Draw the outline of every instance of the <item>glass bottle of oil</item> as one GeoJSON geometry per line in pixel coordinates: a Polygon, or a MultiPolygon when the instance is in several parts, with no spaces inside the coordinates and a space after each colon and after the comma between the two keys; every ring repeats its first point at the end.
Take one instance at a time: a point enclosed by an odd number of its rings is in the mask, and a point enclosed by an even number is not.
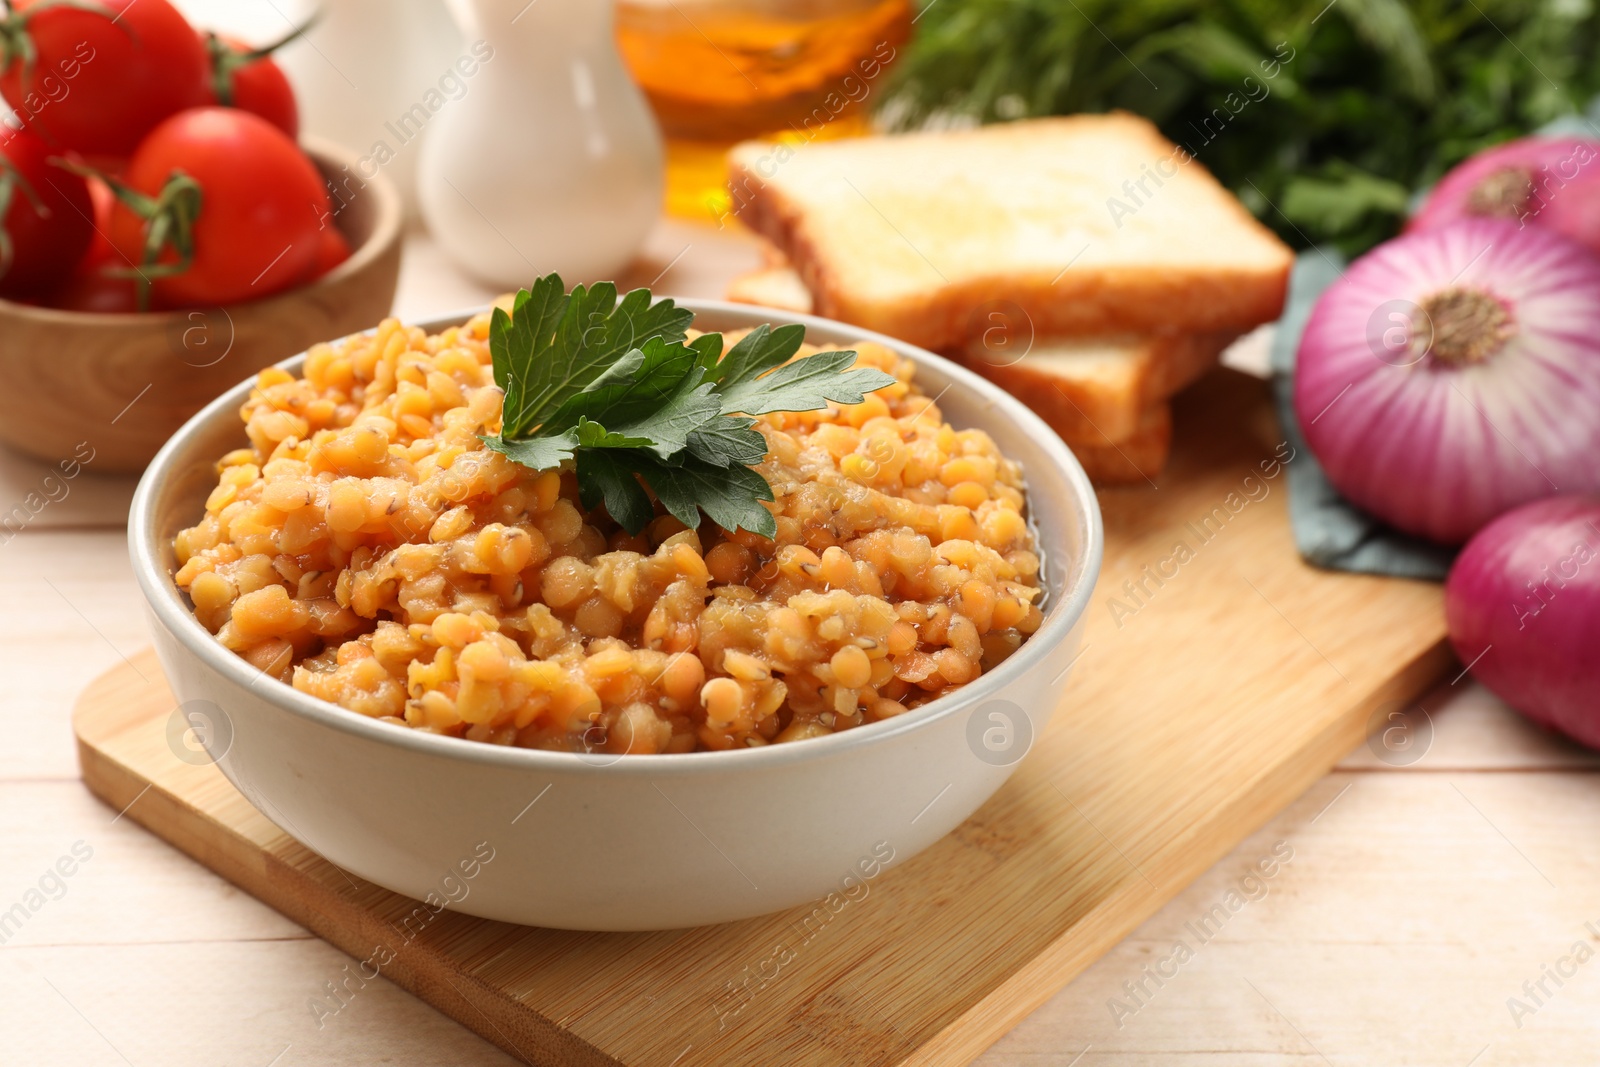
{"type": "Polygon", "coordinates": [[[760,138],[799,143],[868,133],[873,97],[882,92],[883,74],[908,36],[912,19],[911,0],[617,0],[617,38],[624,60],[647,96],[667,138],[667,210],[681,217],[720,220],[729,209],[724,159],[727,148],[741,139],[760,138]]]}

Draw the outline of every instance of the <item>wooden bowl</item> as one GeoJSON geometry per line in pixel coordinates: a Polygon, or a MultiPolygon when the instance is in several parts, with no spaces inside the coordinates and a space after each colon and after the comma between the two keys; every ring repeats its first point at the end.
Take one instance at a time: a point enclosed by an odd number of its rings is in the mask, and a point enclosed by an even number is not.
{"type": "Polygon", "coordinates": [[[0,299],[0,441],[51,464],[92,453],[89,469],[99,472],[135,472],[144,468],[163,443],[188,419],[218,395],[259,371],[315,344],[375,326],[391,310],[398,279],[404,214],[399,193],[381,173],[363,182],[357,175],[355,155],[326,142],[307,138],[306,151],[326,177],[353,191],[333,219],[353,249],[350,259],[314,283],[257,301],[223,307],[142,314],[95,314],[34,307],[0,299]]]}

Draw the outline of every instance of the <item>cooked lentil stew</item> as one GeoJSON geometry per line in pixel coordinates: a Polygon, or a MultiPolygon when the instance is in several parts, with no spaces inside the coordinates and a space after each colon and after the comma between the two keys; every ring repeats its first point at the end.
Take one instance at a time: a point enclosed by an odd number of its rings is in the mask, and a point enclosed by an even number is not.
{"type": "Polygon", "coordinates": [[[490,367],[488,314],[433,336],[390,319],[374,332],[310,350],[300,379],[276,368],[263,371],[241,413],[251,446],[224,455],[203,519],[176,535],[177,579],[202,623],[227,647],[267,674],[356,713],[415,729],[492,743],[554,750],[648,753],[731,749],[806,739],[893,717],[972,681],[1008,657],[1041,623],[1038,555],[1026,521],[1022,473],[982,430],[952,428],[913,380],[914,363],[875,343],[856,345],[859,365],[878,367],[898,379],[856,405],[765,415],[757,423],[770,451],[758,470],[773,487],[777,538],[723,531],[706,520],[694,531],[663,512],[636,537],[581,505],[570,470],[535,473],[484,447],[478,436],[498,428],[501,398],[490,367]]]}

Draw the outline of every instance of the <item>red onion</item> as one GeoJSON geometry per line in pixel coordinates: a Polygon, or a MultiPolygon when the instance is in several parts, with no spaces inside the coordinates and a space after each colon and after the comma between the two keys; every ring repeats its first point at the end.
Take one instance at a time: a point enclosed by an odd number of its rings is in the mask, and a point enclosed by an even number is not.
{"type": "Polygon", "coordinates": [[[1526,137],[1479,153],[1450,171],[1434,188],[1421,209],[1406,226],[1408,232],[1430,229],[1466,218],[1498,217],[1553,230],[1600,253],[1600,141],[1583,138],[1553,137],[1526,137]]]}
{"type": "Polygon", "coordinates": [[[1532,719],[1559,730],[1588,746],[1600,748],[1600,497],[1565,496],[1540,500],[1506,513],[1479,531],[1458,556],[1445,586],[1448,627],[1456,653],[1485,686],[1532,719]]]}
{"type": "Polygon", "coordinates": [[[1543,496],[1600,489],[1600,259],[1564,237],[1502,220],[1469,220],[1395,239],[1358,260],[1317,302],[1302,336],[1294,385],[1295,407],[1308,442],[1332,482],[1347,499],[1401,530],[1445,543],[1459,543],[1504,510],[1543,496]]]}

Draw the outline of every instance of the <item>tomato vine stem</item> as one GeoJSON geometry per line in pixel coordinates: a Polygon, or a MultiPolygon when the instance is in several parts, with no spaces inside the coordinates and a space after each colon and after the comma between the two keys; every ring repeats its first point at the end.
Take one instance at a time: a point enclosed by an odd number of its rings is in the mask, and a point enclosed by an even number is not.
{"type": "Polygon", "coordinates": [[[213,87],[218,103],[224,106],[234,106],[234,75],[241,68],[259,60],[269,57],[286,45],[302,37],[317,24],[323,13],[319,10],[306,21],[276,41],[256,48],[236,49],[213,32],[206,32],[206,47],[211,59],[213,72],[213,87]]]}
{"type": "Polygon", "coordinates": [[[125,207],[144,222],[144,239],[140,263],[137,267],[107,269],[107,275],[135,279],[139,310],[148,311],[153,280],[182,274],[192,266],[194,258],[194,227],[205,201],[202,187],[194,178],[180,169],[172,169],[157,196],[150,196],[107,174],[75,161],[61,160],[60,165],[87,178],[97,178],[106,184],[125,207]],[[170,249],[177,256],[172,262],[162,263],[159,259],[170,249]]]}

